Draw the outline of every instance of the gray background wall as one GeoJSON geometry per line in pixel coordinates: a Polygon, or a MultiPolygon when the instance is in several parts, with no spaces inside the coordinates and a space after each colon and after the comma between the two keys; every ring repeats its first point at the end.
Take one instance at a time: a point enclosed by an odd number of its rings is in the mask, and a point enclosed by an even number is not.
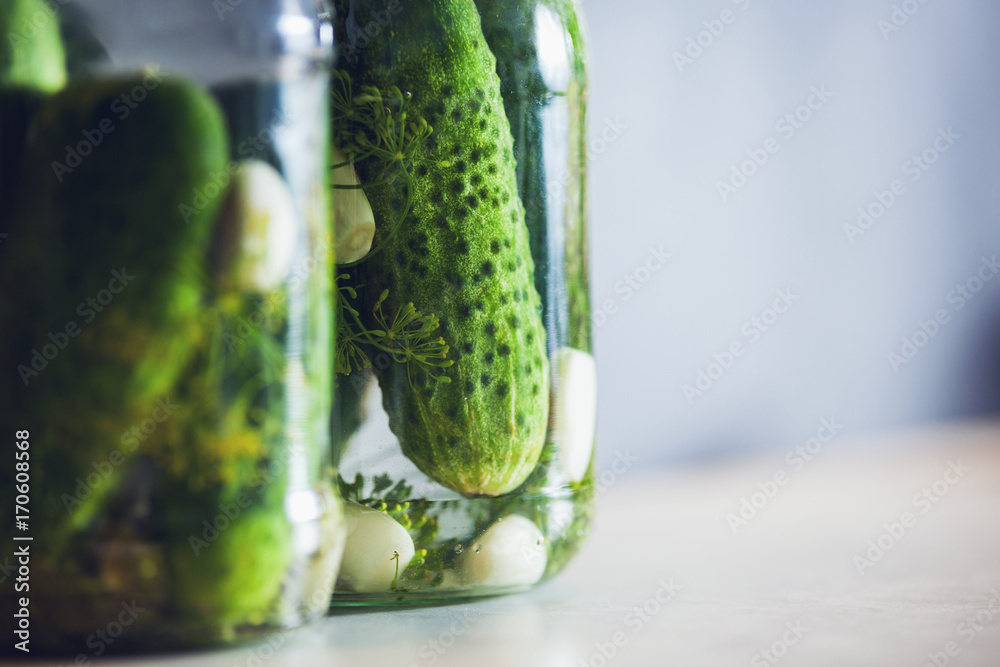
{"type": "Polygon", "coordinates": [[[785,0],[660,0],[585,0],[592,58],[591,83],[593,294],[595,309],[612,300],[615,312],[596,316],[597,350],[600,377],[599,446],[605,464],[623,447],[648,464],[770,448],[783,450],[814,435],[823,418],[835,418],[848,434],[994,411],[1000,403],[1000,279],[989,281],[961,310],[955,288],[976,277],[984,258],[1000,257],[1000,147],[998,53],[1000,49],[1000,5],[984,0],[840,0],[822,3],[785,0]],[[739,190],[724,202],[717,185],[770,138],[778,148],[739,190]],[[898,179],[906,190],[853,244],[844,229],[898,179]],[[683,391],[707,367],[735,341],[746,349],[702,396],[687,399],[683,391]],[[894,370],[888,357],[941,309],[948,318],[911,360],[894,370]],[[776,290],[789,290],[798,300],[753,342],[742,327],[774,302],[776,290]],[[915,182],[904,163],[933,145],[940,127],[960,136],[915,182]],[[674,59],[725,9],[732,20],[691,63],[679,68],[674,59]],[[792,134],[776,122],[805,103],[813,86],[833,94],[792,134]],[[650,246],[661,247],[673,255],[659,271],[644,272],[650,246]],[[894,6],[917,11],[891,33],[894,6]],[[622,279],[649,279],[631,294],[622,279]]]}

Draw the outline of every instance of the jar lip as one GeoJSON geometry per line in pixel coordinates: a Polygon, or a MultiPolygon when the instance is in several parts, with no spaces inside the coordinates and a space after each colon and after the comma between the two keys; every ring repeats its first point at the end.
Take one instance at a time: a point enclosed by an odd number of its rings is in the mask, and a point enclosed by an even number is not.
{"type": "Polygon", "coordinates": [[[230,81],[259,78],[297,79],[318,68],[328,68],[333,60],[332,28],[328,12],[316,0],[221,0],[211,3],[200,0],[174,0],[167,4],[155,0],[74,0],[72,10],[63,12],[63,19],[91,34],[106,50],[106,58],[88,64],[89,69],[98,72],[132,70],[155,64],[165,70],[182,73],[207,85],[230,81]]]}

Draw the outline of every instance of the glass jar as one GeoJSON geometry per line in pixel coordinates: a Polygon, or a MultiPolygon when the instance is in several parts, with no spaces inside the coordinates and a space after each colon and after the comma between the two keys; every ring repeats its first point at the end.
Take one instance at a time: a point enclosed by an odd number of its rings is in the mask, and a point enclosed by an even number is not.
{"type": "Polygon", "coordinates": [[[349,532],[333,605],[399,603],[468,598],[523,590],[557,573],[578,550],[589,529],[593,509],[596,378],[591,342],[584,186],[586,74],[580,15],[572,0],[337,0],[334,33],[340,51],[332,83],[333,171],[338,272],[338,339],[333,439],[349,532]]]}
{"type": "Polygon", "coordinates": [[[9,575],[2,587],[3,617],[20,629],[16,649],[53,649],[91,659],[119,649],[171,649],[218,644],[298,625],[326,611],[346,533],[329,454],[333,340],[333,265],[327,191],[328,93],[332,32],[312,0],[219,1],[81,0],[48,4],[39,0],[14,0],[0,9],[14,45],[0,72],[0,350],[4,379],[0,386],[0,427],[5,455],[0,466],[3,564],[23,564],[24,588],[9,575]]]}

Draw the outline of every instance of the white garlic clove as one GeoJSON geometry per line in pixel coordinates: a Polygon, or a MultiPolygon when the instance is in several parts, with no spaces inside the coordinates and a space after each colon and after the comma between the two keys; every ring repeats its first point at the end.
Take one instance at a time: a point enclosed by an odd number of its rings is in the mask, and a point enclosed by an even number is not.
{"type": "Polygon", "coordinates": [[[347,528],[347,538],[338,578],[338,587],[358,592],[388,592],[398,572],[402,573],[415,554],[413,540],[403,526],[384,513],[352,502],[344,502],[344,511],[347,528]]]}
{"type": "Polygon", "coordinates": [[[281,175],[268,163],[258,160],[249,160],[242,163],[234,176],[228,206],[229,214],[233,216],[233,228],[238,235],[235,250],[235,275],[240,287],[262,290],[270,290],[279,287],[287,278],[294,260],[299,229],[298,216],[293,196],[281,175]]]}
{"type": "MultiPolygon", "coordinates": [[[[359,188],[334,188],[333,192],[334,210],[336,262],[341,264],[356,261],[366,256],[371,249],[375,233],[375,221],[373,211],[363,190],[359,188]]],[[[346,165],[333,170],[333,182],[335,186],[355,186],[361,184],[353,165],[346,165]]],[[[334,164],[343,164],[347,159],[339,149],[333,148],[334,164]]]]}
{"type": "Polygon", "coordinates": [[[571,480],[580,481],[585,475],[591,461],[595,439],[597,402],[597,379],[596,364],[593,355],[571,348],[561,348],[556,352],[553,367],[555,374],[553,416],[553,438],[558,447],[562,467],[571,480]]]}
{"type": "Polygon", "coordinates": [[[530,585],[536,583],[544,574],[547,561],[547,552],[544,537],[536,525],[525,517],[518,515],[510,515],[499,520],[482,534],[480,538],[467,548],[459,558],[459,566],[464,583],[484,586],[505,587],[530,585]]]}

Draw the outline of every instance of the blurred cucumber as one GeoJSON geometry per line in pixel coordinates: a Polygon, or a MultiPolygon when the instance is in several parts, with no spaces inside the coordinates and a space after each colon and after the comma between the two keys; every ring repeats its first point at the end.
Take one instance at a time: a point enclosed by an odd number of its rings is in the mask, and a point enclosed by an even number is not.
{"type": "Polygon", "coordinates": [[[59,29],[59,19],[54,9],[45,0],[4,0],[0,5],[0,34],[3,38],[0,42],[0,85],[21,85],[49,92],[57,90],[65,84],[67,78],[65,52],[59,29]]]}
{"type": "Polygon", "coordinates": [[[73,83],[43,102],[36,115],[31,137],[19,164],[24,192],[11,211],[9,247],[0,264],[0,346],[7,358],[0,395],[2,429],[31,429],[34,482],[47,490],[33,497],[37,527],[49,535],[53,553],[97,513],[102,498],[113,490],[125,465],[107,465],[113,470],[93,484],[87,479],[116,450],[127,459],[136,449],[123,444],[126,431],[147,418],[157,399],[164,397],[205,335],[200,316],[205,285],[202,265],[210,240],[216,207],[208,206],[185,220],[178,210],[213,173],[224,168],[227,151],[226,128],[216,104],[197,86],[178,80],[154,81],[138,76],[100,82],[73,83]],[[126,113],[115,104],[141,86],[146,98],[126,113]]]}

